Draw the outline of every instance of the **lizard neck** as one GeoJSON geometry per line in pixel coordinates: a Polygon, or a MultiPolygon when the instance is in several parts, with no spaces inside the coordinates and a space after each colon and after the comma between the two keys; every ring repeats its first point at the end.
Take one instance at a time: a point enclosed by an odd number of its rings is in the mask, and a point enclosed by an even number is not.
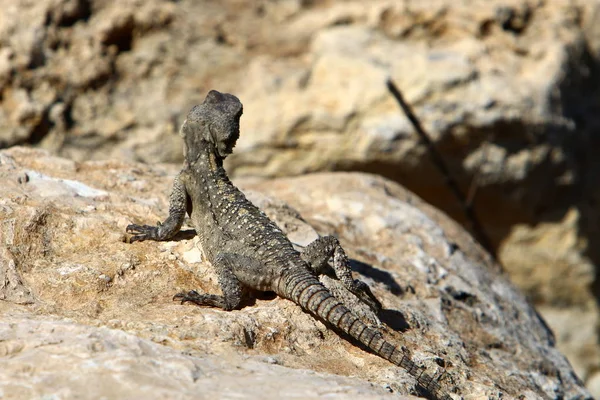
{"type": "Polygon", "coordinates": [[[205,197],[212,208],[219,209],[224,209],[227,204],[235,202],[236,200],[241,201],[241,192],[231,183],[223,166],[223,158],[219,156],[213,146],[209,142],[204,146],[200,146],[195,153],[195,157],[192,162],[188,157],[188,162],[191,169],[198,182],[198,194],[205,197]]]}
{"type": "Polygon", "coordinates": [[[206,182],[215,184],[219,182],[231,184],[228,179],[227,174],[223,166],[223,158],[216,154],[216,149],[211,145],[205,142],[205,145],[198,148],[197,147],[194,155],[188,154],[186,158],[187,163],[195,170],[199,173],[206,182]]]}

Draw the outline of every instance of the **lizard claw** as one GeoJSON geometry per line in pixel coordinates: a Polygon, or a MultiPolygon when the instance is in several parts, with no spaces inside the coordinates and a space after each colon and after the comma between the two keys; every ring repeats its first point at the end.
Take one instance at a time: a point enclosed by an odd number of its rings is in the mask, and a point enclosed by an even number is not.
{"type": "Polygon", "coordinates": [[[378,312],[382,310],[382,305],[378,299],[374,296],[369,286],[365,283],[359,280],[354,280],[354,287],[352,291],[355,295],[371,308],[373,311],[378,312]]]}
{"type": "Polygon", "coordinates": [[[183,292],[175,294],[173,298],[173,301],[180,301],[182,305],[183,304],[187,302],[193,302],[195,303],[200,299],[201,295],[197,292],[194,290],[192,290],[188,292],[187,293],[183,292]]]}
{"type": "Polygon", "coordinates": [[[223,296],[216,295],[210,294],[205,294],[199,293],[194,290],[192,290],[186,293],[180,293],[176,294],[173,298],[174,301],[180,301],[182,305],[187,302],[190,302],[200,306],[204,306],[217,307],[228,311],[232,310],[235,306],[230,304],[225,300],[223,296]]]}
{"type": "Polygon", "coordinates": [[[131,224],[126,227],[126,233],[132,233],[135,235],[130,238],[129,243],[132,243],[136,241],[143,241],[149,239],[154,239],[158,232],[158,226],[144,225],[131,224]]]}

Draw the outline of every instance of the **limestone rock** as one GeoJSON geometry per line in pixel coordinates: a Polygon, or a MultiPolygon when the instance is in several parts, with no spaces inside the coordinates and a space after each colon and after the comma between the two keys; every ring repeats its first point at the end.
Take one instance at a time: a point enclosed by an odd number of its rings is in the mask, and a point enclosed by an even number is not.
{"type": "MultiPolygon", "coordinates": [[[[559,341],[584,380],[600,369],[599,303],[600,293],[600,215],[598,211],[600,164],[597,158],[599,118],[600,3],[596,0],[476,0],[459,2],[450,0],[286,1],[215,1],[125,0],[117,2],[98,0],[5,0],[0,18],[0,148],[29,143],[77,161],[113,159],[159,162],[181,161],[182,151],[176,132],[188,110],[212,88],[237,94],[244,104],[243,135],[227,167],[238,176],[281,176],[328,170],[370,171],[395,180],[463,223],[464,217],[416,135],[385,89],[385,79],[392,77],[404,92],[463,188],[478,187],[475,208],[512,280],[542,309],[552,328],[562,332],[559,341]],[[559,315],[571,311],[590,323],[586,340],[570,340],[581,332],[565,332],[559,315]]],[[[30,295],[11,277],[12,290],[3,295],[27,303],[30,295]]]]}
{"type": "MultiPolygon", "coordinates": [[[[88,398],[92,391],[115,399],[141,393],[150,398],[207,396],[263,398],[299,397],[314,398],[393,398],[413,392],[414,382],[404,371],[346,341],[288,301],[263,295],[240,310],[230,312],[174,303],[171,296],[183,290],[217,291],[215,276],[203,259],[193,234],[185,232],[173,242],[125,243],[124,227],[130,222],[151,222],[165,218],[168,209],[167,198],[175,168],[110,161],[73,162],[40,151],[17,147],[0,152],[1,213],[0,275],[9,276],[10,285],[1,286],[0,379],[4,398],[56,396],[88,398]],[[22,297],[8,297],[19,286],[22,297]]],[[[260,182],[240,181],[242,187],[301,245],[317,233],[337,234],[350,255],[355,273],[367,282],[385,307],[379,317],[386,335],[408,348],[416,361],[433,374],[445,370],[443,385],[465,398],[591,398],[563,355],[555,348],[553,336],[533,308],[465,231],[450,219],[393,182],[368,174],[336,173],[260,182]]]]}
{"type": "MultiPolygon", "coordinates": [[[[230,352],[217,356],[213,354],[194,356],[168,346],[164,346],[120,330],[82,325],[67,319],[33,316],[29,314],[3,310],[3,318],[0,324],[0,375],[2,399],[47,398],[52,397],[86,399],[110,398],[115,399],[133,398],[222,399],[274,399],[284,397],[313,399],[324,398],[343,399],[352,398],[385,399],[384,390],[368,383],[356,382],[347,377],[279,366],[273,357],[246,356],[230,352]]],[[[7,308],[0,305],[0,310],[7,308]]]]}

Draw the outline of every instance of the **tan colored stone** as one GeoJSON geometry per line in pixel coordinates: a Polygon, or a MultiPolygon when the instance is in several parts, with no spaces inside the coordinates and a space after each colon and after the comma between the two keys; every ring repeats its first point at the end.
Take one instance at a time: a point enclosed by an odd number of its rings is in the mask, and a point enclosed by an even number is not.
{"type": "Polygon", "coordinates": [[[278,365],[276,358],[265,356],[246,356],[230,351],[219,354],[190,355],[168,346],[135,336],[122,330],[78,324],[70,319],[42,317],[20,312],[8,312],[0,305],[3,316],[0,326],[0,393],[3,399],[43,398],[50,397],[89,399],[105,398],[118,399],[140,398],[153,399],[175,398],[180,399],[275,399],[284,397],[310,399],[330,398],[339,399],[383,399],[386,395],[384,389],[367,383],[360,383],[350,378],[302,369],[293,369],[278,365]]]}
{"type": "MultiPolygon", "coordinates": [[[[6,0],[0,15],[0,147],[29,143],[78,161],[112,159],[158,162],[181,162],[180,140],[176,133],[188,108],[201,101],[209,88],[232,92],[241,97],[246,110],[242,123],[243,135],[227,167],[238,176],[281,176],[328,170],[358,170],[380,174],[401,183],[464,224],[463,208],[454,200],[417,136],[384,87],[387,76],[397,81],[464,189],[479,182],[475,207],[502,260],[515,279],[540,306],[573,307],[575,312],[594,312],[599,293],[598,177],[597,133],[600,128],[598,81],[600,43],[598,2],[585,0],[476,0],[465,2],[443,0],[299,1],[207,1],[129,0],[114,2],[99,0],[6,0]]],[[[593,364],[578,357],[588,351],[583,348],[568,354],[575,365],[588,365],[585,376],[595,371],[593,364]]],[[[141,190],[147,183],[120,176],[121,181],[141,190]]],[[[600,332],[596,324],[589,330],[600,332]]]]}
{"type": "MultiPolygon", "coordinates": [[[[172,295],[183,290],[219,291],[213,270],[203,262],[197,240],[188,234],[173,242],[125,243],[124,227],[132,221],[148,223],[165,218],[168,208],[167,198],[176,168],[109,161],[72,162],[41,151],[17,147],[0,152],[0,183],[4,191],[0,203],[2,233],[10,240],[0,243],[0,277],[9,276],[9,285],[0,286],[0,366],[1,390],[5,398],[59,395],[86,398],[91,394],[123,399],[134,393],[146,393],[148,398],[176,397],[184,398],[221,393],[225,399],[246,393],[250,398],[308,397],[383,398],[385,388],[408,395],[415,382],[406,372],[350,344],[288,300],[264,296],[233,312],[173,303],[172,295]],[[20,300],[30,292],[30,301],[20,300]]],[[[531,306],[466,232],[450,219],[395,183],[373,175],[336,173],[260,182],[241,180],[242,188],[302,246],[318,233],[337,234],[350,255],[355,273],[368,283],[385,308],[377,317],[364,312],[364,317],[410,351],[417,362],[435,375],[444,364],[446,388],[467,398],[516,398],[524,393],[529,398],[590,396],[575,377],[567,360],[553,346],[554,339],[531,306]]],[[[341,291],[339,282],[323,279],[335,291],[341,291]]]]}
{"type": "Polygon", "coordinates": [[[582,256],[582,252],[588,244],[577,234],[580,215],[575,209],[571,209],[565,216],[563,220],[555,223],[542,223],[534,228],[526,226],[515,226],[508,239],[504,242],[499,254],[501,260],[512,280],[527,292],[534,294],[533,301],[540,304],[570,306],[574,305],[584,306],[590,303],[591,298],[587,288],[592,284],[594,275],[594,267],[588,259],[582,256]],[[573,290],[580,287],[579,291],[573,290]]]}
{"type": "Polygon", "coordinates": [[[600,314],[595,304],[590,304],[588,307],[570,308],[563,306],[546,306],[540,307],[540,311],[553,331],[557,341],[557,346],[563,353],[572,355],[570,360],[574,370],[585,381],[588,388],[593,395],[599,393],[594,385],[588,384],[594,375],[594,371],[600,369],[600,353],[597,347],[597,335],[596,328],[599,323],[598,319],[600,314]]]}

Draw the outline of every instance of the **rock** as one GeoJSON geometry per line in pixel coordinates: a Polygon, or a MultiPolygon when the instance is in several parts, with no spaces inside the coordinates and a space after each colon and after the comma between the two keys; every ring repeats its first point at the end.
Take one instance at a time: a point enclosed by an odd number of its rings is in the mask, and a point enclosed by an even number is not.
{"type": "MultiPolygon", "coordinates": [[[[543,310],[554,310],[545,315],[553,329],[564,329],[551,317],[567,309],[596,322],[600,297],[598,211],[600,165],[596,154],[599,113],[600,4],[594,0],[475,0],[463,3],[444,0],[422,2],[387,0],[322,2],[291,0],[274,2],[133,0],[110,2],[95,0],[10,0],[0,16],[0,148],[29,143],[77,161],[115,159],[151,162],[181,162],[182,154],[177,131],[187,111],[212,88],[236,93],[247,108],[242,121],[242,137],[227,166],[236,176],[274,177],[328,170],[367,171],[397,181],[464,224],[463,214],[412,128],[384,87],[389,76],[397,82],[465,191],[476,186],[475,208],[510,278],[543,310]]],[[[600,346],[576,348],[575,342],[563,347],[574,364],[581,365],[584,377],[598,369],[600,346]]],[[[600,325],[594,324],[592,342],[600,343],[600,325]]],[[[16,286],[12,296],[28,296],[16,286]]]]}
{"type": "Polygon", "coordinates": [[[591,391],[595,393],[600,393],[600,373],[596,372],[597,373],[594,373],[592,377],[589,379],[587,384],[590,390],[591,391]]]}
{"type": "MultiPolygon", "coordinates": [[[[214,274],[198,253],[198,243],[186,229],[176,241],[125,244],[124,227],[130,222],[151,222],[162,219],[168,211],[167,197],[176,168],[109,161],[72,162],[38,150],[17,147],[0,152],[1,213],[0,276],[9,276],[10,285],[1,286],[0,381],[11,383],[2,387],[4,397],[60,396],[122,398],[141,393],[150,398],[196,398],[200,390],[207,396],[266,398],[297,397],[388,398],[387,388],[398,394],[414,393],[414,380],[405,372],[347,342],[287,300],[263,296],[240,310],[230,312],[173,303],[172,294],[194,288],[210,292],[218,290],[214,274]],[[20,285],[22,296],[8,297],[20,285]]],[[[385,307],[379,317],[385,334],[408,349],[418,363],[432,373],[446,371],[441,380],[449,390],[467,398],[591,398],[567,362],[554,346],[554,336],[526,300],[468,234],[453,221],[400,186],[379,176],[352,173],[332,173],[266,181],[239,180],[240,185],[299,242],[306,242],[317,233],[338,235],[351,257],[354,270],[368,283],[385,307]]]]}
{"type": "Polygon", "coordinates": [[[283,394],[290,397],[313,399],[322,398],[344,399],[351,398],[382,399],[385,394],[383,390],[367,383],[357,382],[346,377],[300,369],[287,368],[256,356],[244,356],[231,351],[225,354],[193,356],[171,347],[161,345],[120,330],[82,325],[67,319],[34,316],[24,313],[6,312],[0,325],[0,378],[4,383],[2,389],[3,398],[30,398],[59,396],[65,398],[95,399],[102,397],[115,399],[144,397],[150,399],[168,398],[189,399],[206,398],[232,399],[241,398],[255,399],[278,398],[283,394]]]}
{"type": "MultiPolygon", "coordinates": [[[[587,382],[592,379],[594,374],[593,369],[599,368],[599,360],[596,340],[597,336],[595,329],[598,324],[599,315],[596,309],[593,307],[584,308],[580,310],[576,310],[566,307],[561,308],[560,307],[544,307],[539,310],[548,320],[557,340],[557,346],[562,353],[573,355],[571,363],[575,372],[587,382]],[[593,367],[591,374],[589,371],[591,365],[593,367]]],[[[597,386],[590,385],[588,387],[593,394],[598,393],[597,386]]]]}

